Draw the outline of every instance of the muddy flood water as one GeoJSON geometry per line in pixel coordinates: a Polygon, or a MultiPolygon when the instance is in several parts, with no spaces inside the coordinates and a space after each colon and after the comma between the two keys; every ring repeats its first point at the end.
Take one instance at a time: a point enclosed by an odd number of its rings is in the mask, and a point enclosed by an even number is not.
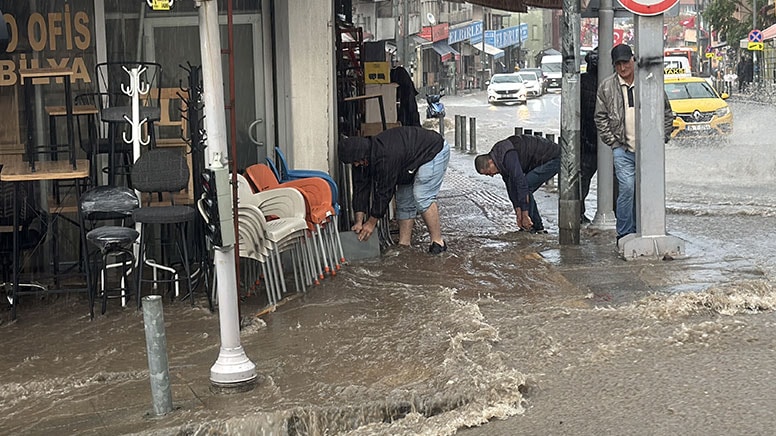
{"type": "MultiPolygon", "coordinates": [[[[429,243],[420,224],[413,249],[389,248],[381,258],[351,263],[304,295],[288,299],[273,312],[254,317],[264,306],[263,295],[242,296],[242,344],[261,377],[252,391],[227,395],[211,390],[208,371],[219,352],[218,320],[201,297],[194,309],[186,302],[164,302],[174,410],[165,417],[153,418],[141,312],[110,302],[107,314],[89,321],[85,300],[73,295],[25,299],[14,323],[3,315],[0,371],[0,434],[36,434],[423,435],[574,435],[613,434],[646,435],[771,434],[776,421],[776,358],[773,242],[769,237],[776,220],[772,189],[776,161],[741,122],[731,143],[709,147],[668,144],[667,153],[667,229],[687,242],[686,259],[625,262],[616,256],[613,230],[582,229],[581,245],[566,248],[557,243],[557,193],[550,186],[535,193],[550,234],[536,235],[515,231],[514,218],[502,180],[474,175],[471,155],[454,151],[439,201],[444,234],[450,250],[437,258],[425,253],[429,243]]],[[[493,144],[507,130],[486,132],[481,144],[493,144]]],[[[741,106],[735,114],[758,111],[760,107],[741,106]]],[[[591,217],[596,205],[594,196],[587,201],[591,217]]]]}

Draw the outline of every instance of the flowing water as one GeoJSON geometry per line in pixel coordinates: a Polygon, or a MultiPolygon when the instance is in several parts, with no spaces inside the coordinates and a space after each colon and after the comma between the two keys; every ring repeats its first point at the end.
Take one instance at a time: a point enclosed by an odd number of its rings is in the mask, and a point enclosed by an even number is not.
{"type": "MultiPolygon", "coordinates": [[[[743,104],[735,106],[736,132],[729,142],[668,144],[666,171],[668,231],[688,240],[688,262],[626,263],[615,256],[611,232],[584,229],[579,247],[557,246],[557,194],[550,188],[536,192],[550,235],[515,233],[513,214],[501,180],[474,175],[470,156],[455,152],[440,197],[440,212],[449,251],[437,258],[424,253],[429,243],[420,224],[414,249],[389,248],[380,259],[354,263],[304,296],[292,299],[260,318],[250,316],[262,307],[261,295],[244,296],[242,344],[261,377],[259,385],[250,392],[223,396],[211,392],[207,371],[219,352],[218,316],[183,303],[166,304],[167,337],[175,411],[165,418],[151,419],[148,375],[141,313],[111,305],[107,314],[89,322],[81,299],[65,296],[21,306],[20,321],[0,324],[5,352],[0,355],[0,434],[247,434],[362,435],[667,434],[766,434],[776,421],[770,412],[776,396],[773,330],[776,297],[769,279],[775,270],[769,233],[776,221],[776,203],[771,193],[776,166],[762,119],[772,119],[773,109],[743,104]]],[[[482,131],[482,149],[508,135],[511,125],[482,131]]],[[[449,114],[456,113],[455,99],[450,98],[449,114]]]]}

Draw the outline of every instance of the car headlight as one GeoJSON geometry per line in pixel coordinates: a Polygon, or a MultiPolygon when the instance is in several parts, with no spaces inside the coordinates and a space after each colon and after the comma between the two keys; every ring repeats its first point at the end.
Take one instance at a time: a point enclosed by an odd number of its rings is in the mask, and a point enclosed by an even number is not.
{"type": "Polygon", "coordinates": [[[715,115],[718,117],[722,117],[726,115],[730,112],[728,106],[715,110],[715,115]]]}

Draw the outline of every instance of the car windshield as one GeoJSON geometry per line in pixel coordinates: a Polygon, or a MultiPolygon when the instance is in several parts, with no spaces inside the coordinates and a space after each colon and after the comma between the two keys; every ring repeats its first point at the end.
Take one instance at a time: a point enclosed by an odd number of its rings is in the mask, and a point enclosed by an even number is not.
{"type": "Polygon", "coordinates": [[[491,82],[494,83],[521,83],[522,81],[519,75],[513,74],[507,75],[499,75],[493,76],[491,82]]]}
{"type": "Polygon", "coordinates": [[[561,63],[542,63],[541,68],[545,73],[551,72],[561,72],[561,67],[562,69],[561,63]]]}
{"type": "Polygon", "coordinates": [[[536,81],[538,80],[536,74],[532,72],[521,72],[519,74],[523,80],[530,81],[536,81]]]}
{"type": "Polygon", "coordinates": [[[689,82],[665,83],[664,88],[669,100],[676,100],[698,98],[717,98],[716,94],[707,82],[703,81],[704,82],[689,82]]]}

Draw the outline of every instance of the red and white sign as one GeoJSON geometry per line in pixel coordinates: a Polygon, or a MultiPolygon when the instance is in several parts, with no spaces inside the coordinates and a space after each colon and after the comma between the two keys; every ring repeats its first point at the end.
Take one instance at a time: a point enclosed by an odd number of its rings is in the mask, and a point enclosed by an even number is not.
{"type": "Polygon", "coordinates": [[[613,46],[619,45],[623,42],[624,34],[624,30],[620,29],[614,29],[613,34],[613,46]]]}
{"type": "Polygon", "coordinates": [[[678,2],[678,0],[618,0],[626,9],[636,14],[644,16],[651,16],[660,14],[666,12],[678,2]]]}

